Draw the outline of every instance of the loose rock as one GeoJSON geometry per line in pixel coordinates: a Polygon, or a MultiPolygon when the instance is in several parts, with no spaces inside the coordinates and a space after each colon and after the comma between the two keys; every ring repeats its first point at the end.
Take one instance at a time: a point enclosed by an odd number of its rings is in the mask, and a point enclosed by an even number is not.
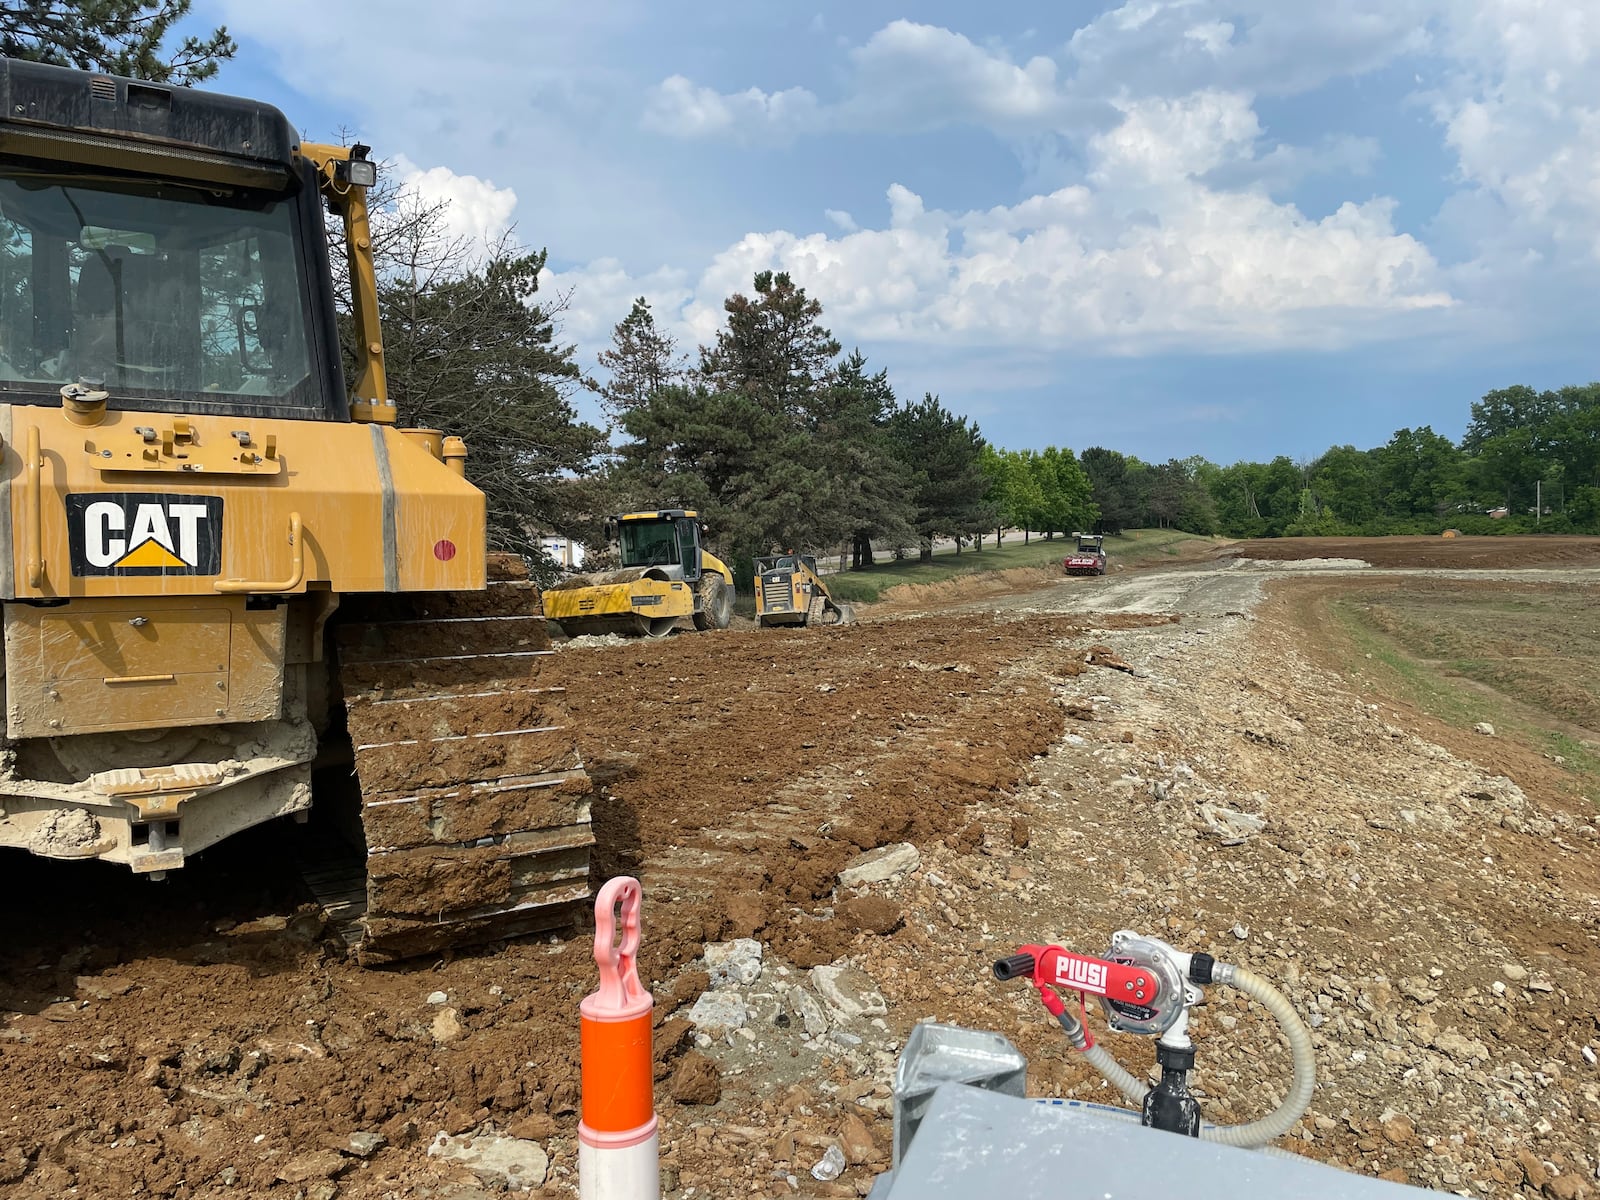
{"type": "Polygon", "coordinates": [[[920,852],[911,843],[900,843],[873,850],[857,856],[841,870],[838,877],[840,885],[847,888],[882,882],[917,869],[921,862],[920,852]]]}
{"type": "Polygon", "coordinates": [[[711,991],[702,994],[690,1010],[688,1016],[689,1021],[698,1029],[740,1029],[749,1021],[749,1011],[743,1000],[731,991],[711,991]]]}
{"type": "Polygon", "coordinates": [[[548,1171],[549,1161],[545,1150],[538,1143],[500,1136],[453,1137],[441,1131],[428,1147],[427,1155],[460,1163],[471,1171],[487,1186],[503,1187],[508,1190],[525,1190],[543,1185],[548,1171]]]}
{"type": "Polygon", "coordinates": [[[879,1156],[878,1147],[870,1131],[864,1122],[854,1114],[848,1114],[841,1124],[839,1132],[839,1143],[847,1162],[853,1165],[860,1165],[872,1162],[879,1156]]]}
{"type": "Polygon", "coordinates": [[[291,1157],[278,1169],[277,1178],[283,1182],[293,1184],[305,1183],[313,1180],[332,1179],[349,1165],[343,1156],[332,1150],[323,1150],[291,1157]]]}
{"type": "Polygon", "coordinates": [[[749,938],[741,938],[729,942],[709,944],[704,947],[704,957],[711,987],[715,989],[739,985],[749,985],[759,979],[762,971],[763,948],[759,942],[749,938]]]}
{"type": "Polygon", "coordinates": [[[791,1008],[801,1016],[806,1032],[813,1038],[819,1037],[827,1032],[828,1022],[822,1005],[812,994],[801,987],[795,986],[788,991],[788,1001],[791,1008]]]}
{"type": "Polygon", "coordinates": [[[1222,840],[1224,845],[1238,845],[1265,829],[1267,822],[1263,817],[1203,802],[1199,807],[1199,815],[1208,829],[1222,840]]]}
{"type": "Polygon", "coordinates": [[[363,1131],[352,1134],[341,1148],[346,1153],[363,1158],[369,1157],[387,1143],[385,1139],[380,1133],[363,1131]]]}
{"type": "Polygon", "coordinates": [[[869,932],[879,935],[886,935],[901,927],[904,919],[900,906],[887,898],[875,895],[866,895],[847,899],[837,906],[837,916],[852,930],[869,932]]]}
{"type": "Polygon", "coordinates": [[[1463,1061],[1476,1061],[1488,1058],[1490,1052],[1482,1041],[1464,1036],[1452,1027],[1441,1032],[1434,1037],[1432,1043],[1434,1047],[1456,1059],[1463,1061]]]}
{"type": "Polygon", "coordinates": [[[465,1032],[455,1008],[444,1008],[434,1018],[431,1025],[431,1034],[437,1043],[446,1044],[459,1040],[465,1032]]]}
{"type": "Polygon", "coordinates": [[[714,1105],[721,1099],[721,1075],[714,1061],[698,1051],[688,1051],[680,1062],[669,1083],[669,1092],[675,1102],[686,1105],[714,1105]]]}
{"type": "Polygon", "coordinates": [[[827,965],[812,968],[811,980],[824,1001],[844,1018],[880,1015],[887,1013],[887,1005],[872,979],[857,968],[827,965]]]}

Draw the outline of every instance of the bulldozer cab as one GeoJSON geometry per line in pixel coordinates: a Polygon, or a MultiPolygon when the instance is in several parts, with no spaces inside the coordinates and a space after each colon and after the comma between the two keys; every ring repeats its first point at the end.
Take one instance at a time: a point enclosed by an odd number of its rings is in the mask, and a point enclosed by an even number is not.
{"type": "Polygon", "coordinates": [[[702,575],[702,551],[700,541],[700,524],[695,513],[682,510],[667,510],[654,512],[625,514],[617,519],[621,567],[626,568],[659,568],[671,577],[695,583],[702,575]]]}
{"type": "MultiPolygon", "coordinates": [[[[164,105],[161,115],[173,126],[205,117],[222,141],[236,131],[256,159],[230,164],[225,178],[185,178],[191,167],[174,155],[134,154],[70,143],[45,125],[14,127],[0,180],[0,400],[59,407],[61,387],[80,382],[109,392],[108,409],[332,420],[349,420],[339,359],[316,167],[295,152],[288,123],[268,122],[252,106],[127,84],[129,108],[164,105]]],[[[82,126],[80,94],[60,90],[73,81],[52,69],[8,62],[6,80],[19,90],[26,80],[40,120],[82,126]]]]}

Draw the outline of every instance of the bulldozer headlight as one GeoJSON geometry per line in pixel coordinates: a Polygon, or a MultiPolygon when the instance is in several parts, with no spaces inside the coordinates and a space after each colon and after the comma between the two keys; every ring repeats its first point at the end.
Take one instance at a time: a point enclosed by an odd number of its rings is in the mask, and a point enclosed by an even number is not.
{"type": "Polygon", "coordinates": [[[335,166],[336,174],[340,182],[353,186],[367,188],[375,186],[377,173],[376,163],[369,160],[370,147],[359,142],[351,146],[349,156],[346,160],[338,161],[335,166]]]}
{"type": "Polygon", "coordinates": [[[351,159],[340,164],[338,172],[342,182],[354,186],[366,188],[372,187],[376,185],[377,164],[371,161],[351,159]]]}

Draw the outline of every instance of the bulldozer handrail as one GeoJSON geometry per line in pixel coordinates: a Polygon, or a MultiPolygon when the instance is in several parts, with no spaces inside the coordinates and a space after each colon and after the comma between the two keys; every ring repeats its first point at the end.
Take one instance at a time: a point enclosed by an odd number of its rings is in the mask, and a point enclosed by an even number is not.
{"type": "Polygon", "coordinates": [[[40,433],[37,426],[31,426],[27,434],[25,468],[29,511],[25,527],[28,586],[37,589],[41,587],[45,569],[42,554],[42,502],[40,433]]]}
{"type": "Polygon", "coordinates": [[[294,511],[289,516],[289,540],[292,558],[291,576],[283,582],[271,582],[240,580],[219,580],[213,585],[218,592],[229,593],[281,593],[294,591],[299,588],[304,579],[305,571],[303,526],[300,512],[294,511]]]}

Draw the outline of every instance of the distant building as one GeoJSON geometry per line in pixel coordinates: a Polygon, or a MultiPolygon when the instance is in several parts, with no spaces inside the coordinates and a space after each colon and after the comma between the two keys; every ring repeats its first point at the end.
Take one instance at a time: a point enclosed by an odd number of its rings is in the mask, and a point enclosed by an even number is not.
{"type": "Polygon", "coordinates": [[[539,544],[544,553],[559,565],[572,569],[581,569],[586,550],[582,544],[557,535],[540,537],[539,544]]]}
{"type": "Polygon", "coordinates": [[[1501,519],[1509,516],[1509,510],[1505,505],[1488,510],[1487,515],[1494,519],[1501,519]]]}

